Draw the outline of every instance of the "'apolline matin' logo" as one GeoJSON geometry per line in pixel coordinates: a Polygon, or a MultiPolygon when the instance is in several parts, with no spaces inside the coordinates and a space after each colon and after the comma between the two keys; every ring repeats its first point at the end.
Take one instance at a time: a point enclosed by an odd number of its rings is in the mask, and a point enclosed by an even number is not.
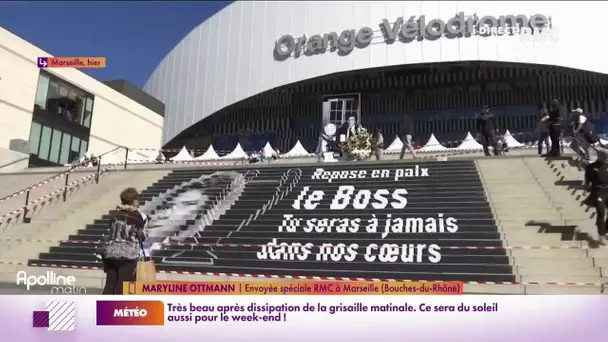
{"type": "Polygon", "coordinates": [[[66,295],[81,294],[86,294],[87,292],[85,287],[79,286],[76,285],[76,278],[73,276],[66,276],[58,275],[52,271],[47,271],[44,275],[36,276],[28,276],[27,272],[23,271],[18,271],[16,278],[16,285],[25,285],[28,292],[32,287],[51,286],[50,294],[66,295]]]}

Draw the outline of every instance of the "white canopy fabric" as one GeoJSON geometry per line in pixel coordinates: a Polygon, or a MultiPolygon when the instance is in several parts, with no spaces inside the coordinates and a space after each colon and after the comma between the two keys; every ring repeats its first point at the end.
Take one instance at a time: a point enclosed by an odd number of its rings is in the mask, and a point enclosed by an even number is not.
{"type": "Polygon", "coordinates": [[[214,149],[213,145],[210,145],[208,149],[201,155],[193,159],[198,161],[205,160],[216,160],[221,158],[219,156],[214,149]]]}
{"type": "Polygon", "coordinates": [[[294,147],[289,151],[286,153],[281,155],[281,157],[287,158],[294,157],[300,157],[309,156],[310,154],[302,145],[300,141],[298,140],[294,147]]]}
{"type": "Polygon", "coordinates": [[[399,137],[397,136],[396,136],[392,143],[383,151],[386,153],[397,153],[401,152],[402,146],[403,148],[403,143],[399,137]]]}
{"type": "Polygon", "coordinates": [[[241,143],[238,143],[234,150],[230,153],[220,158],[223,159],[240,159],[246,157],[247,155],[242,148],[240,144],[241,143]]]}
{"type": "Polygon", "coordinates": [[[509,130],[507,130],[504,135],[504,141],[507,145],[510,148],[514,148],[521,147],[525,146],[525,145],[516,140],[512,135],[509,130]]]}
{"type": "Polygon", "coordinates": [[[172,161],[189,161],[193,160],[192,156],[190,154],[187,150],[185,146],[184,146],[177,155],[169,159],[172,161]]]}
{"type": "Polygon", "coordinates": [[[454,149],[458,150],[482,150],[483,146],[476,141],[473,137],[470,132],[467,132],[467,134],[465,138],[459,146],[454,149]]]}
{"type": "Polygon", "coordinates": [[[425,145],[421,148],[416,151],[417,152],[435,152],[446,151],[451,150],[440,144],[440,143],[433,134],[431,136],[425,145]]]}
{"type": "Polygon", "coordinates": [[[269,142],[267,142],[263,149],[264,157],[269,158],[276,154],[275,150],[274,150],[269,142]]]}

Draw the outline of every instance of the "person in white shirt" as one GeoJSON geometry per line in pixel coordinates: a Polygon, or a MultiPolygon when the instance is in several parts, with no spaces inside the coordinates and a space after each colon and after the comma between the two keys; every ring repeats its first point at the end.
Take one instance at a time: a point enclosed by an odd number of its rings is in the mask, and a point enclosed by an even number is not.
{"type": "Polygon", "coordinates": [[[593,132],[592,124],[588,121],[581,108],[578,108],[572,111],[572,120],[571,122],[573,134],[573,139],[571,145],[571,149],[580,156],[581,159],[590,162],[590,146],[591,146],[598,142],[598,137],[593,132]]]}

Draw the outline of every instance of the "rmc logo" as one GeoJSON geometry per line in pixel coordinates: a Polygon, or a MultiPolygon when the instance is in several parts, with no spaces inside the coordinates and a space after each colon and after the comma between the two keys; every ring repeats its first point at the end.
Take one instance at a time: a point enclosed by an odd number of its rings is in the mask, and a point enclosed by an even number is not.
{"type": "Polygon", "coordinates": [[[27,290],[30,291],[32,287],[39,286],[51,286],[50,294],[65,295],[82,294],[86,294],[86,288],[81,286],[76,286],[76,278],[73,276],[61,276],[52,271],[47,271],[45,275],[35,276],[28,276],[27,272],[23,271],[18,271],[16,278],[16,285],[25,285],[27,290]]]}

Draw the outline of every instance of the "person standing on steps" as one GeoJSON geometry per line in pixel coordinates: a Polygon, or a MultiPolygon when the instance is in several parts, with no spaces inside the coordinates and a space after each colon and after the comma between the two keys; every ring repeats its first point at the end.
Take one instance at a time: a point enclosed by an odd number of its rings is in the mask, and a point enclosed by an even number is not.
{"type": "Polygon", "coordinates": [[[490,110],[489,106],[485,105],[482,108],[482,109],[477,118],[476,124],[479,137],[482,141],[483,149],[485,155],[490,157],[489,147],[491,146],[493,148],[493,152],[496,156],[500,155],[500,150],[496,136],[496,132],[497,130],[494,118],[494,114],[490,110]]]}
{"type": "Polygon", "coordinates": [[[599,138],[594,132],[593,125],[588,121],[581,108],[578,108],[572,111],[572,127],[573,139],[570,146],[572,150],[576,152],[580,159],[586,163],[590,163],[590,150],[591,146],[599,142],[599,138]]]}
{"type": "Polygon", "coordinates": [[[604,148],[599,148],[597,151],[597,160],[586,167],[585,174],[585,186],[590,187],[589,195],[582,202],[582,204],[595,207],[596,212],[596,223],[599,244],[606,245],[607,223],[608,193],[608,150],[604,148]]]}
{"type": "Polygon", "coordinates": [[[549,118],[549,114],[548,110],[545,105],[539,106],[539,116],[540,116],[536,131],[539,135],[538,146],[538,153],[541,157],[543,154],[543,143],[546,148],[546,153],[550,153],[550,148],[551,146],[549,136],[549,130],[547,121],[549,118]]]}
{"type": "Polygon", "coordinates": [[[120,195],[121,204],[112,215],[110,230],[101,251],[106,277],[106,282],[103,291],[103,295],[115,295],[123,293],[123,282],[130,282],[136,280],[136,271],[137,263],[140,257],[141,247],[147,235],[146,228],[147,217],[138,210],[139,200],[139,192],[134,188],[130,187],[123,190],[120,195]]]}
{"type": "Polygon", "coordinates": [[[560,142],[564,123],[567,118],[567,110],[565,106],[560,103],[558,99],[554,99],[550,101],[549,113],[549,117],[547,121],[551,143],[551,149],[547,156],[557,157],[561,156],[561,144],[560,142]]]}
{"type": "Polygon", "coordinates": [[[405,154],[406,149],[408,149],[412,155],[415,160],[417,156],[413,146],[412,142],[414,131],[414,124],[409,115],[405,114],[401,122],[400,132],[403,134],[403,144],[400,155],[400,159],[403,159],[405,154]]]}
{"type": "Polygon", "coordinates": [[[375,154],[377,160],[381,160],[383,156],[384,142],[383,134],[379,128],[375,128],[372,142],[375,154]]]}

